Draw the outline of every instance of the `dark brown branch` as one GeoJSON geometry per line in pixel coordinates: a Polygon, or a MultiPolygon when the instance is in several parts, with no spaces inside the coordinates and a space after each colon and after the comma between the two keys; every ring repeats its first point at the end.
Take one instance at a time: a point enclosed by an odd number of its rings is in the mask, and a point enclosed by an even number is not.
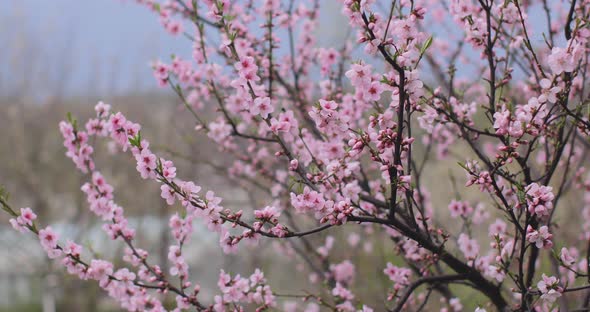
{"type": "Polygon", "coordinates": [[[448,283],[454,281],[467,279],[465,274],[454,274],[456,275],[451,275],[433,276],[423,277],[410,284],[399,300],[397,306],[392,310],[395,312],[403,311],[402,310],[405,303],[416,289],[422,285],[426,283],[431,284],[444,283],[448,283]]]}

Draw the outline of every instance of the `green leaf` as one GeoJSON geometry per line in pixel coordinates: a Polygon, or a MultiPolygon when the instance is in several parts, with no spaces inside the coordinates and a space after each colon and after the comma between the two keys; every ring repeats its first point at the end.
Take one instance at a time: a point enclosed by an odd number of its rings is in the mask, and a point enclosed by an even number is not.
{"type": "Polygon", "coordinates": [[[140,147],[141,141],[141,132],[138,132],[138,134],[136,136],[129,138],[129,142],[132,146],[136,147],[140,147]]]}
{"type": "Polygon", "coordinates": [[[156,159],[157,165],[157,169],[160,173],[161,171],[162,173],[163,169],[162,163],[160,158],[159,157],[156,159]]]}
{"type": "Polygon", "coordinates": [[[431,35],[424,43],[422,46],[421,51],[420,49],[420,54],[423,55],[432,44],[433,40],[433,38],[431,35]]]}
{"type": "Polygon", "coordinates": [[[216,1],[216,6],[219,11],[223,11],[224,5],[222,1],[216,1]]]}
{"type": "Polygon", "coordinates": [[[457,162],[458,165],[465,170],[469,172],[470,171],[465,164],[460,163],[462,162],[457,162]]]}
{"type": "Polygon", "coordinates": [[[526,202],[526,193],[522,190],[519,189],[517,192],[517,198],[520,200],[518,201],[522,203],[526,202]]]}
{"type": "Polygon", "coordinates": [[[67,121],[73,126],[75,132],[77,129],[77,121],[73,116],[71,113],[72,112],[67,112],[66,117],[67,121]]]}

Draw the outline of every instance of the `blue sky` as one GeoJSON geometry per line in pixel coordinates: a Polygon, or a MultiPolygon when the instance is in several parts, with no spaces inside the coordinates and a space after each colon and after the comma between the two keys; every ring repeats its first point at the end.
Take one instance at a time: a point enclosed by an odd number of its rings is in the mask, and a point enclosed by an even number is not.
{"type": "MultiPolygon", "coordinates": [[[[49,94],[58,88],[63,88],[66,94],[98,95],[136,92],[154,89],[156,85],[148,65],[150,61],[158,58],[167,59],[172,53],[190,58],[191,43],[183,36],[175,37],[171,36],[164,31],[153,12],[131,0],[0,0],[0,35],[8,45],[8,51],[0,52],[0,79],[0,84],[12,91],[20,88],[14,86],[22,80],[35,80],[36,93],[49,94]],[[51,72],[49,79],[45,78],[45,71],[51,72]],[[58,87],[58,81],[63,85],[58,87]]],[[[333,34],[343,30],[333,28],[333,19],[318,28],[324,38],[338,41],[338,34],[333,34]]],[[[322,9],[332,13],[331,16],[341,16],[336,1],[327,1],[322,3],[322,9]]],[[[333,42],[317,42],[321,45],[328,45],[333,42]]]]}
{"type": "Polygon", "coordinates": [[[185,51],[190,52],[190,42],[181,37],[172,37],[165,32],[152,12],[130,0],[100,0],[96,1],[84,0],[9,0],[0,2],[0,37],[8,38],[8,51],[0,55],[0,73],[10,76],[15,75],[26,68],[31,57],[38,58],[36,65],[40,67],[53,67],[56,72],[71,67],[66,89],[70,93],[83,93],[91,90],[97,93],[104,92],[123,93],[140,89],[150,89],[155,86],[148,65],[149,61],[161,57],[168,57],[172,52],[185,51]],[[4,65],[10,57],[24,60],[10,66],[4,65]]]}
{"type": "MultiPolygon", "coordinates": [[[[174,37],[165,32],[152,12],[131,0],[0,0],[0,36],[9,49],[0,49],[0,92],[19,90],[31,91],[24,82],[31,80],[36,94],[51,94],[57,89],[63,89],[66,94],[107,95],[153,90],[156,86],[148,65],[150,61],[159,58],[167,60],[172,53],[190,58],[191,44],[184,36],[174,37]]],[[[337,1],[322,0],[322,11],[331,17],[320,19],[318,30],[319,45],[328,46],[341,41],[346,29],[333,26],[344,22],[337,1]]],[[[534,43],[542,44],[541,34],[534,34],[535,27],[531,30],[534,43]]],[[[541,24],[541,15],[534,12],[531,17],[533,24],[541,24]]],[[[545,29],[543,25],[538,32],[545,29]]]]}

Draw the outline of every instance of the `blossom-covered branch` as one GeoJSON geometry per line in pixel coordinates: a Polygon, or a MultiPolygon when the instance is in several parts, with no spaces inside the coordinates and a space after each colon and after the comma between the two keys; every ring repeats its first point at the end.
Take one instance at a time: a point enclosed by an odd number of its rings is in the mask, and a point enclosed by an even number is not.
{"type": "MultiPolygon", "coordinates": [[[[158,296],[174,292],[177,310],[243,311],[253,307],[258,310],[318,311],[322,307],[335,311],[417,311],[435,307],[433,298],[439,296],[443,311],[458,311],[468,308],[504,311],[540,311],[588,309],[590,299],[590,177],[586,171],[590,127],[587,82],[590,30],[590,8],[587,1],[405,0],[400,1],[344,0],[338,1],[353,37],[336,46],[318,47],[323,38],[314,31],[328,22],[320,0],[303,0],[176,0],[172,1],[138,0],[139,4],[151,10],[171,36],[183,34],[193,45],[189,60],[178,56],[152,62],[154,77],[163,90],[172,89],[200,133],[204,133],[230,161],[215,167],[232,178],[263,191],[265,197],[233,210],[226,207],[212,189],[202,193],[208,181],[192,181],[189,173],[177,171],[174,161],[153,152],[139,125],[101,101],[96,107],[96,116],[82,126],[71,116],[60,124],[66,153],[89,180],[82,188],[91,211],[101,220],[107,236],[126,244],[124,259],[131,267],[115,270],[112,263],[96,259],[84,262],[78,244],[57,245],[57,235],[50,227],[37,231],[35,213],[27,207],[15,212],[1,196],[14,229],[37,233],[45,250],[82,279],[94,279],[127,310],[163,310],[158,296]],[[177,210],[168,218],[173,241],[169,249],[170,272],[163,272],[136,242],[136,233],[114,200],[114,187],[107,183],[92,157],[95,148],[90,137],[108,141],[135,160],[138,175],[160,186],[160,197],[177,210]],[[290,264],[309,273],[309,289],[298,295],[271,290],[261,268],[248,278],[221,272],[218,283],[221,294],[210,298],[198,298],[200,286],[192,281],[183,251],[198,225],[217,235],[223,252],[236,253],[244,241],[256,246],[262,240],[275,240],[276,253],[292,255],[290,264]],[[385,261],[379,265],[389,286],[379,296],[364,290],[363,261],[354,252],[376,253],[373,243],[383,247],[385,261]],[[537,29],[536,13],[545,12],[546,27],[537,29]],[[469,287],[483,299],[473,304],[469,287]]],[[[174,147],[169,147],[171,158],[175,158],[174,147]]]]}

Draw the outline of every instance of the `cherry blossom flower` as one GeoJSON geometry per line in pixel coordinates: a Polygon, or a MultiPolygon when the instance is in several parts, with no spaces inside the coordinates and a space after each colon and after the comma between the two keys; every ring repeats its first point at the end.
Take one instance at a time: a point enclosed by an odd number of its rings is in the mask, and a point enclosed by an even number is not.
{"type": "Polygon", "coordinates": [[[558,47],[553,47],[552,51],[548,58],[548,63],[551,69],[554,74],[558,75],[564,72],[571,72],[574,70],[575,66],[574,58],[571,55],[566,49],[558,47]]]}
{"type": "Polygon", "coordinates": [[[553,246],[553,242],[551,240],[553,236],[549,231],[548,226],[541,226],[537,231],[530,226],[526,230],[526,238],[529,243],[534,243],[537,248],[549,249],[553,246]]]}
{"type": "Polygon", "coordinates": [[[460,249],[464,256],[468,259],[472,260],[476,258],[478,256],[479,252],[479,246],[476,240],[474,239],[470,239],[468,235],[464,233],[461,233],[457,241],[460,249]]]}
{"type": "Polygon", "coordinates": [[[271,101],[269,97],[264,97],[260,98],[256,98],[254,101],[253,105],[250,109],[250,112],[254,115],[259,115],[263,118],[268,118],[269,114],[273,112],[274,111],[274,107],[275,106],[271,105],[271,101]]]}
{"type": "Polygon", "coordinates": [[[549,277],[542,273],[542,280],[537,283],[537,287],[541,293],[541,299],[547,302],[552,303],[560,297],[562,296],[563,288],[559,286],[559,281],[556,277],[552,276],[549,277]]]}

